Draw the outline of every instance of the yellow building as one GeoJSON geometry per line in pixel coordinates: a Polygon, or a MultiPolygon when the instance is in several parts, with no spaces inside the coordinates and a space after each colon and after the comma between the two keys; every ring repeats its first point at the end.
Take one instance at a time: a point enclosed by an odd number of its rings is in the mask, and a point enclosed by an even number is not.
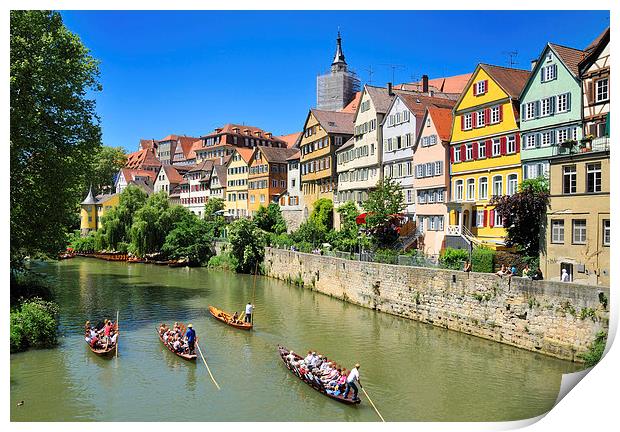
{"type": "Polygon", "coordinates": [[[517,191],[521,178],[519,123],[519,96],[529,76],[530,71],[480,64],[473,74],[455,106],[450,147],[451,196],[448,205],[450,217],[445,246],[455,246],[448,237],[463,237],[468,241],[495,249],[504,248],[505,231],[501,219],[489,202],[493,196],[510,195],[517,191]]]}
{"type": "Polygon", "coordinates": [[[335,151],[353,135],[355,114],[351,112],[340,112],[311,109],[306,119],[299,147],[300,151],[301,181],[305,207],[308,211],[312,210],[314,202],[322,198],[333,200],[333,196],[337,183],[335,156],[335,151]]]}
{"type": "Polygon", "coordinates": [[[80,227],[82,235],[86,235],[90,232],[98,229],[101,225],[101,218],[109,211],[119,205],[120,198],[120,194],[105,194],[93,196],[91,188],[88,195],[81,204],[81,222],[80,227]]]}
{"type": "Polygon", "coordinates": [[[235,148],[227,164],[227,174],[226,201],[225,206],[227,213],[232,214],[237,217],[248,217],[248,185],[249,167],[251,164],[253,156],[255,150],[251,148],[235,148]]]}

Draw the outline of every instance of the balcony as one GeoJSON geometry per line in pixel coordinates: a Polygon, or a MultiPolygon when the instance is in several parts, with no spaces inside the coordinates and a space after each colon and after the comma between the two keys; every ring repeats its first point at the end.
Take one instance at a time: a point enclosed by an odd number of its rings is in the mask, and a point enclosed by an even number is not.
{"type": "Polygon", "coordinates": [[[592,152],[593,151],[608,151],[610,150],[609,145],[609,141],[610,141],[609,137],[600,137],[592,140],[591,145],[592,152]]]}
{"type": "Polygon", "coordinates": [[[447,226],[446,235],[451,236],[460,236],[461,234],[461,225],[449,225],[447,226]]]}

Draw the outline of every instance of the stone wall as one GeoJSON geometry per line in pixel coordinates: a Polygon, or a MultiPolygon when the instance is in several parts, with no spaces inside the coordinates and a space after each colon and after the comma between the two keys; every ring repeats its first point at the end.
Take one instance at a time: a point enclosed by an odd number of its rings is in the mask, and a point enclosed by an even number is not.
{"type": "Polygon", "coordinates": [[[401,266],[354,261],[324,256],[267,248],[265,254],[265,268],[268,276],[301,284],[305,287],[362,306],[488,339],[567,360],[580,361],[578,355],[585,352],[599,330],[608,330],[609,313],[600,300],[609,299],[609,289],[550,281],[533,281],[519,277],[501,278],[493,274],[471,273],[440,269],[401,266]]]}
{"type": "Polygon", "coordinates": [[[284,219],[287,225],[287,232],[292,232],[297,230],[304,220],[304,214],[303,209],[299,208],[300,209],[283,209],[281,212],[284,219]]]}

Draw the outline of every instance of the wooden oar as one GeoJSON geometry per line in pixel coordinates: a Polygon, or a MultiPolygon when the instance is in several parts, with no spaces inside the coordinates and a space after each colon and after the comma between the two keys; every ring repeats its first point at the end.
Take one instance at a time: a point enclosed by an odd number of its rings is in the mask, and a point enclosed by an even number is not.
{"type": "Polygon", "coordinates": [[[382,422],[386,422],[385,421],[383,417],[374,404],[371,399],[368,395],[364,388],[360,385],[360,387],[364,393],[366,397],[380,418],[381,418],[382,422]]]}
{"type": "Polygon", "coordinates": [[[214,378],[207,363],[199,346],[196,340],[196,346],[205,365],[212,380],[218,389],[219,390],[221,390],[220,386],[218,384],[214,378]]]}
{"type": "Polygon", "coordinates": [[[118,352],[119,334],[119,312],[117,309],[116,331],[117,332],[116,336],[116,339],[115,356],[118,357],[118,352]]]}

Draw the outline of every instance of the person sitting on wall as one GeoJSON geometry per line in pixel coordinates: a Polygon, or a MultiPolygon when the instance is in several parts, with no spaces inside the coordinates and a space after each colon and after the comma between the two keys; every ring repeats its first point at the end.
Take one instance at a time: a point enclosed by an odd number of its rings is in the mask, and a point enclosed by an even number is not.
{"type": "Polygon", "coordinates": [[[528,264],[526,264],[524,268],[522,273],[522,277],[528,278],[532,278],[533,275],[529,273],[531,273],[531,271],[528,264]]]}
{"type": "Polygon", "coordinates": [[[501,277],[508,274],[508,272],[506,266],[503,264],[502,263],[500,270],[495,274],[501,277]]]}
{"type": "Polygon", "coordinates": [[[469,261],[465,261],[463,271],[466,272],[471,272],[472,270],[471,262],[469,261]]]}
{"type": "Polygon", "coordinates": [[[532,279],[535,280],[543,280],[543,274],[539,266],[534,274],[533,273],[532,279]]]}

